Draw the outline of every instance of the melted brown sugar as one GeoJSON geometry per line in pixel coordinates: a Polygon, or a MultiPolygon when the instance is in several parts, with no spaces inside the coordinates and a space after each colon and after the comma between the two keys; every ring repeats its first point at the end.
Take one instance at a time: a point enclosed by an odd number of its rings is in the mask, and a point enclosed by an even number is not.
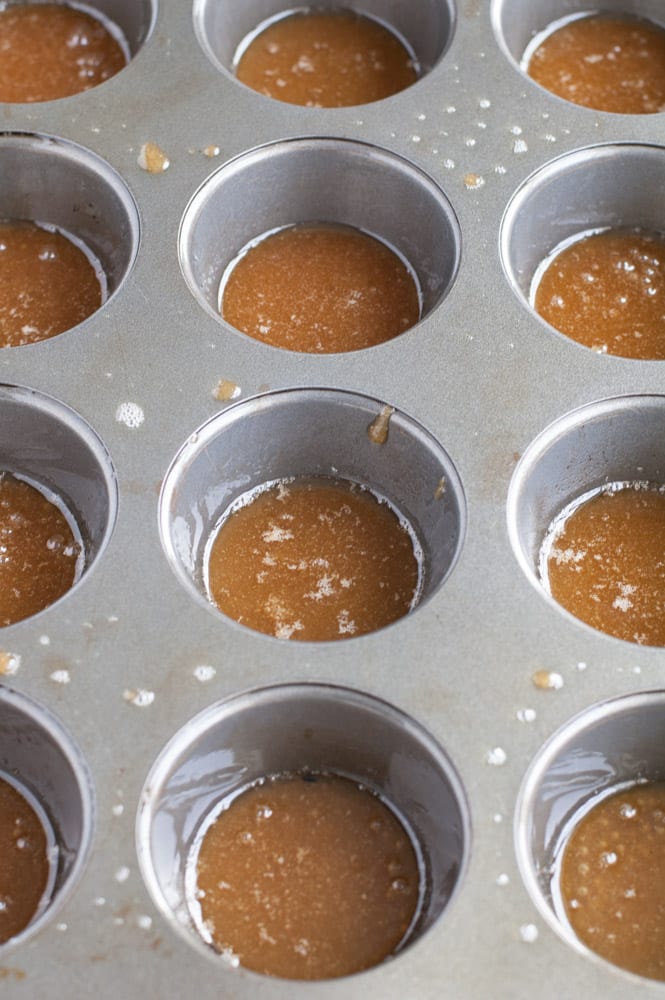
{"type": "Polygon", "coordinates": [[[4,942],[21,932],[33,919],[47,887],[50,868],[47,851],[47,837],[43,826],[34,809],[12,784],[0,778],[0,942],[4,942]]]}
{"type": "Polygon", "coordinates": [[[615,964],[643,976],[665,981],[665,789],[665,783],[656,783],[649,785],[639,785],[611,795],[594,806],[575,828],[565,847],[560,874],[560,890],[567,918],[578,937],[591,949],[615,964]]]}
{"type": "Polygon", "coordinates": [[[9,5],[0,11],[0,33],[2,57],[0,61],[0,102],[30,102],[54,100],[84,91],[105,81],[124,67],[127,61],[123,50],[101,21],[87,13],[59,3],[9,5]]]}
{"type": "Polygon", "coordinates": [[[53,603],[72,587],[77,575],[77,564],[81,549],[64,514],[36,488],[3,472],[0,476],[0,626],[10,625],[38,612],[53,603]]]}
{"type": "Polygon", "coordinates": [[[62,234],[48,230],[29,222],[0,222],[0,347],[25,345],[53,337],[77,325],[97,310],[102,303],[102,288],[97,272],[84,252],[62,234]]]}
{"type": "Polygon", "coordinates": [[[265,237],[237,258],[221,287],[221,314],[227,322],[252,337],[274,346],[302,352],[327,353],[358,350],[390,340],[415,324],[419,320],[420,305],[418,288],[407,266],[393,251],[380,241],[352,227],[325,225],[300,225],[284,229],[265,237]]]}
{"type": "Polygon", "coordinates": [[[527,65],[528,74],[546,89],[571,102],[597,110],[630,114],[657,113],[665,108],[665,31],[652,23],[630,18],[594,15],[577,18],[561,26],[546,37],[533,53],[527,65]]]}
{"type": "Polygon", "coordinates": [[[580,238],[554,255],[542,274],[535,290],[534,303],[537,312],[550,324],[570,338],[599,352],[645,360],[665,360],[665,241],[653,235],[626,231],[609,231],[580,238]]]}
{"type": "Polygon", "coordinates": [[[419,567],[411,535],[388,504],[377,500],[371,492],[351,484],[321,479],[276,484],[256,494],[245,506],[238,507],[222,523],[211,545],[207,567],[210,598],[226,614],[253,629],[285,639],[322,641],[349,638],[379,629],[408,613],[416,599],[419,583],[419,567]]]}
{"type": "Polygon", "coordinates": [[[563,519],[544,546],[543,553],[546,558],[546,580],[553,598],[576,617],[599,630],[622,639],[646,645],[665,646],[665,495],[658,489],[628,486],[599,493],[582,503],[563,519]]]}
{"type": "Polygon", "coordinates": [[[287,103],[318,107],[343,107],[373,102],[390,96],[410,86],[418,78],[413,59],[401,41],[387,28],[370,18],[348,11],[306,11],[293,13],[270,24],[251,41],[238,61],[236,73],[239,80],[256,91],[287,103]]]}
{"type": "Polygon", "coordinates": [[[419,903],[420,883],[418,864],[411,840],[391,810],[376,796],[341,777],[320,774],[272,779],[243,793],[221,812],[203,837],[198,858],[196,895],[207,934],[220,951],[233,953],[244,967],[269,975],[306,980],[330,978],[351,974],[379,963],[397,948],[410,926],[419,903]]]}

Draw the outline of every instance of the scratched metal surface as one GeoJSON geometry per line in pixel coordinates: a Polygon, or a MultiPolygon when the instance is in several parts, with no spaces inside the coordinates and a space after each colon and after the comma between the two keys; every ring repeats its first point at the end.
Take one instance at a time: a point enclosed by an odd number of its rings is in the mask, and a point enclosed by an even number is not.
{"type": "MultiPolygon", "coordinates": [[[[2,682],[54,712],[80,747],[94,781],[96,805],[92,848],[83,873],[62,908],[27,942],[1,949],[0,970],[5,995],[35,998],[83,997],[318,998],[525,998],[662,996],[663,986],[632,978],[575,950],[543,919],[520,878],[513,841],[513,818],[520,782],[543,743],[562,724],[596,701],[662,686],[664,655],[596,634],[560,612],[531,584],[513,549],[507,529],[507,495],[516,462],[543,428],[578,407],[604,397],[662,392],[663,365],[601,356],[574,346],[536,320],[512,289],[501,264],[500,223],[511,197],[530,174],[558,156],[598,143],[658,143],[663,116],[623,117],[574,108],[545,93],[521,75],[496,35],[502,19],[514,25],[531,5],[505,2],[492,13],[489,2],[458,0],[450,46],[429,73],[408,91],[375,105],[327,111],[279,105],[249,91],[212,65],[197,41],[188,0],[161,0],[151,32],[123,73],[94,91],[55,103],[1,107],[2,130],[56,137],[92,150],[119,173],[138,206],[140,229],[136,261],[110,302],[81,326],[48,342],[0,353],[0,382],[28,386],[71,407],[92,425],[111,455],[119,490],[118,516],[110,541],[81,585],[54,608],[3,631],[0,643],[21,666],[2,682]],[[135,820],[143,781],[163,746],[187,721],[215,701],[252,687],[295,681],[335,683],[382,697],[411,716],[441,744],[459,774],[470,810],[469,860],[458,893],[435,925],[399,957],[356,978],[315,984],[285,983],[233,969],[190,945],[158,910],[141,879],[135,843],[135,820]],[[395,407],[424,425],[450,455],[463,484],[468,520],[462,555],[449,578],[420,609],[387,631],[334,645],[289,644],[248,633],[197,603],[174,575],[162,549],[158,528],[159,487],[176,452],[201,424],[224,407],[212,394],[220,378],[237,383],[243,400],[264,390],[318,386],[360,392],[395,407]],[[265,347],[234,332],[201,307],[183,279],[177,251],[180,220],[197,187],[230,159],[263,144],[306,136],[362,141],[400,155],[442,187],[459,222],[462,260],[448,295],[413,330],[383,346],[345,356],[302,356],[265,347]],[[157,142],[171,161],[167,172],[153,176],[136,162],[145,141],[157,142]],[[530,677],[539,667],[562,675],[560,690],[537,691],[530,677]],[[142,408],[143,422],[133,428],[119,418],[123,402],[142,408]],[[125,691],[154,693],[151,704],[131,703],[125,691]],[[202,683],[193,672],[198,665],[214,666],[213,678],[202,683]],[[486,761],[496,747],[506,754],[502,767],[486,761]],[[531,722],[518,721],[517,712],[528,707],[537,713],[531,722]],[[221,151],[213,159],[201,152],[213,144],[221,151]]],[[[665,170],[649,175],[654,205],[662,198],[665,170]]],[[[613,5],[648,13],[648,4],[613,5]]]]}

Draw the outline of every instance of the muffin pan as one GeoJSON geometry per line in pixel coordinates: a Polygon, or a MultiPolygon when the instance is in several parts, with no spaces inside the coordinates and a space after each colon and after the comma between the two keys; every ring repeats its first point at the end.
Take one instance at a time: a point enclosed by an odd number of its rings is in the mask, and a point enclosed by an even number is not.
{"type": "MultiPolygon", "coordinates": [[[[585,795],[634,777],[665,778],[662,744],[664,653],[600,635],[559,608],[536,581],[539,539],[555,513],[576,495],[607,480],[649,478],[665,483],[663,365],[596,354],[566,339],[533,314],[528,288],[542,256],[570,234],[614,223],[661,228],[665,149],[656,145],[663,116],[619,116],[568,105],[525,78],[518,61],[530,34],[582,4],[551,0],[430,0],[420,5],[374,0],[351,5],[397,26],[422,63],[423,77],[407,91],[374,105],[332,110],[298,108],[265,99],[232,79],[232,53],[246,31],[281,8],[279,2],[101,0],[92,4],[123,27],[133,57],[125,70],[95,90],[50,104],[2,105],[0,215],[48,221],[84,239],[107,269],[109,299],[87,322],[46,342],[0,351],[1,463],[62,495],[88,543],[88,565],[79,583],[55,605],[0,636],[2,769],[17,776],[41,803],[60,849],[52,903],[21,936],[1,948],[0,973],[8,997],[89,996],[243,998],[526,998],[663,996],[664,986],[615,969],[577,944],[555,916],[547,875],[557,837],[585,795]],[[350,774],[384,791],[415,831],[428,875],[428,900],[413,940],[393,960],[341,982],[289,983],[236,969],[196,937],[185,902],[183,863],[202,809],[226,789],[266,771],[316,764],[350,774]],[[409,517],[426,554],[426,596],[412,614],[380,632],[335,644],[289,643],[251,632],[208,605],[200,580],[205,531],[238,493],[276,476],[324,473],[367,482],[409,517]],[[225,266],[249,240],[275,226],[304,220],[347,222],[380,235],[408,258],[423,288],[423,316],[415,327],[382,346],[344,355],[303,355],[271,348],[234,331],[216,315],[217,283],[225,266]],[[169,168],[152,174],[138,164],[148,141],[164,152],[169,168]],[[380,413],[389,420],[384,444],[367,434],[380,413]]],[[[604,7],[662,20],[659,3],[606,0],[604,7]]]]}

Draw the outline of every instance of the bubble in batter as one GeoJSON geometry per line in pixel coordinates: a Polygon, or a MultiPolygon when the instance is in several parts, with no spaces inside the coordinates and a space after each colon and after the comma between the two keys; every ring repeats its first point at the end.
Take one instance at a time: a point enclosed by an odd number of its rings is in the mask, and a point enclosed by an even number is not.
{"type": "Polygon", "coordinates": [[[50,882],[51,868],[49,857],[49,842],[46,831],[37,813],[24,795],[11,783],[0,776],[0,943],[4,943],[21,932],[33,919],[44,902],[50,882]]]}
{"type": "Polygon", "coordinates": [[[638,784],[612,794],[593,805],[579,821],[564,846],[557,890],[565,919],[583,943],[609,961],[636,974],[665,982],[665,904],[663,900],[665,881],[665,783],[660,783],[638,784]]]}
{"type": "Polygon", "coordinates": [[[60,232],[29,222],[0,222],[0,347],[11,347],[29,344],[53,337],[81,323],[100,307],[105,297],[106,283],[101,268],[89,253],[60,232]]]}
{"type": "Polygon", "coordinates": [[[546,321],[570,338],[598,352],[643,360],[665,360],[665,240],[658,235],[626,230],[608,230],[578,236],[558,247],[543,263],[534,276],[531,297],[535,309],[546,321]]]}
{"type": "Polygon", "coordinates": [[[379,797],[349,780],[331,774],[307,773],[271,778],[241,793],[205,822],[188,874],[196,880],[189,906],[204,937],[224,954],[232,954],[244,967],[269,975],[307,981],[348,975],[379,963],[404,943],[419,908],[421,892],[420,869],[413,842],[396,815],[379,797]]]}
{"type": "Polygon", "coordinates": [[[649,21],[628,17],[618,17],[607,14],[586,14],[555,22],[533,40],[524,55],[523,66],[535,81],[553,93],[573,103],[597,110],[626,114],[643,114],[661,112],[665,107],[665,30],[649,21]]]}
{"type": "Polygon", "coordinates": [[[206,556],[207,587],[211,600],[226,614],[250,628],[283,639],[322,641],[350,638],[379,629],[407,614],[416,604],[421,592],[421,549],[408,526],[386,501],[379,501],[370,491],[352,483],[320,478],[271,483],[238,499],[211,538],[206,556]]]}
{"type": "Polygon", "coordinates": [[[578,618],[594,628],[621,639],[645,645],[665,646],[665,493],[663,488],[644,483],[616,483],[580,497],[564,510],[551,526],[541,549],[540,571],[543,582],[556,601],[578,618]]]}
{"type": "Polygon", "coordinates": [[[0,102],[28,102],[49,101],[73,95],[96,86],[116,74],[128,63],[127,46],[118,29],[108,21],[100,19],[98,12],[59,3],[3,4],[0,8],[0,102]]]}
{"type": "Polygon", "coordinates": [[[283,102],[312,107],[343,107],[373,102],[390,96],[412,85],[418,77],[418,65],[413,54],[389,27],[369,17],[347,10],[330,11],[302,9],[263,23],[241,44],[234,60],[237,78],[252,89],[283,102]]]}
{"type": "Polygon", "coordinates": [[[227,322],[253,338],[280,348],[309,353],[331,353],[357,350],[380,344],[397,336],[414,325],[420,317],[420,291],[410,268],[400,256],[380,240],[352,227],[322,224],[302,224],[273,232],[250,244],[228,267],[220,284],[220,312],[227,322]]]}
{"type": "Polygon", "coordinates": [[[3,471],[0,475],[0,626],[7,626],[37,613],[52,604],[70,589],[80,574],[83,552],[82,543],[74,534],[71,521],[59,507],[34,486],[3,471]]]}

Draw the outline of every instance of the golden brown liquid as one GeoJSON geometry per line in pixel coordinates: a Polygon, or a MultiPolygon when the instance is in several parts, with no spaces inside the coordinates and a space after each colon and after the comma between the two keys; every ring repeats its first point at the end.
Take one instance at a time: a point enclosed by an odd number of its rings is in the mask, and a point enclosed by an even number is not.
{"type": "Polygon", "coordinates": [[[410,534],[387,503],[378,501],[369,491],[351,484],[322,479],[298,481],[271,486],[224,519],[211,547],[208,564],[209,593],[214,603],[226,614],[249,627],[279,638],[320,641],[342,639],[374,631],[407,614],[414,603],[419,582],[419,566],[410,534]]]}
{"type": "Polygon", "coordinates": [[[49,867],[47,852],[47,837],[41,822],[31,805],[11,784],[0,778],[0,942],[4,942],[21,932],[33,919],[48,883],[49,867]]]}
{"type": "Polygon", "coordinates": [[[249,44],[238,62],[236,73],[239,80],[258,92],[287,103],[317,107],[343,107],[373,102],[392,95],[410,86],[418,78],[412,57],[400,40],[389,30],[370,18],[347,11],[310,11],[291,14],[269,25],[249,44]]]}
{"type": "Polygon", "coordinates": [[[121,47],[101,22],[87,13],[56,3],[11,5],[0,11],[0,102],[31,102],[52,100],[72,95],[96,86],[114,75],[126,65],[126,59],[121,47]]]}
{"type": "Polygon", "coordinates": [[[594,15],[575,19],[552,32],[533,53],[527,67],[528,74],[546,89],[571,102],[598,110],[628,114],[641,114],[659,112],[665,108],[665,31],[651,23],[626,17],[614,17],[606,15],[594,15]]]}
{"type": "Polygon", "coordinates": [[[82,551],[63,513],[36,488],[3,472],[0,476],[0,626],[6,626],[35,614],[53,603],[71,588],[76,578],[78,557],[82,551]]]}
{"type": "Polygon", "coordinates": [[[276,778],[243,793],[211,824],[202,841],[197,866],[198,899],[204,924],[217,949],[234,953],[243,966],[265,974],[295,979],[312,980],[344,976],[378,964],[395,950],[405,936],[418,906],[420,891],[418,863],[410,838],[391,810],[374,795],[345,779],[328,774],[276,778]]]}
{"type": "Polygon", "coordinates": [[[0,222],[0,347],[17,346],[37,342],[57,335],[79,324],[98,309],[102,302],[102,288],[94,268],[84,252],[62,234],[44,229],[30,222],[0,222]]]}
{"type": "Polygon", "coordinates": [[[659,980],[665,979],[665,783],[647,785],[637,785],[604,799],[593,807],[575,828],[565,847],[561,866],[560,887],[567,917],[577,936],[591,949],[613,963],[637,974],[659,980]]]}
{"type": "Polygon", "coordinates": [[[401,259],[383,243],[352,227],[325,225],[300,225],[287,228],[264,238],[236,260],[222,288],[221,314],[227,322],[252,337],[274,346],[300,352],[329,353],[358,350],[384,342],[404,332],[418,321],[420,308],[418,289],[410,272],[401,259]]]}
{"type": "Polygon", "coordinates": [[[567,517],[561,529],[554,534],[547,560],[547,572],[549,588],[555,600],[578,618],[599,630],[622,639],[646,645],[665,646],[665,495],[657,490],[627,487],[616,491],[600,493],[583,503],[567,517]]]}
{"type": "Polygon", "coordinates": [[[535,310],[550,324],[570,338],[598,352],[645,360],[665,360],[665,241],[656,236],[624,231],[609,231],[579,239],[556,255],[543,273],[534,296],[535,310]]]}

